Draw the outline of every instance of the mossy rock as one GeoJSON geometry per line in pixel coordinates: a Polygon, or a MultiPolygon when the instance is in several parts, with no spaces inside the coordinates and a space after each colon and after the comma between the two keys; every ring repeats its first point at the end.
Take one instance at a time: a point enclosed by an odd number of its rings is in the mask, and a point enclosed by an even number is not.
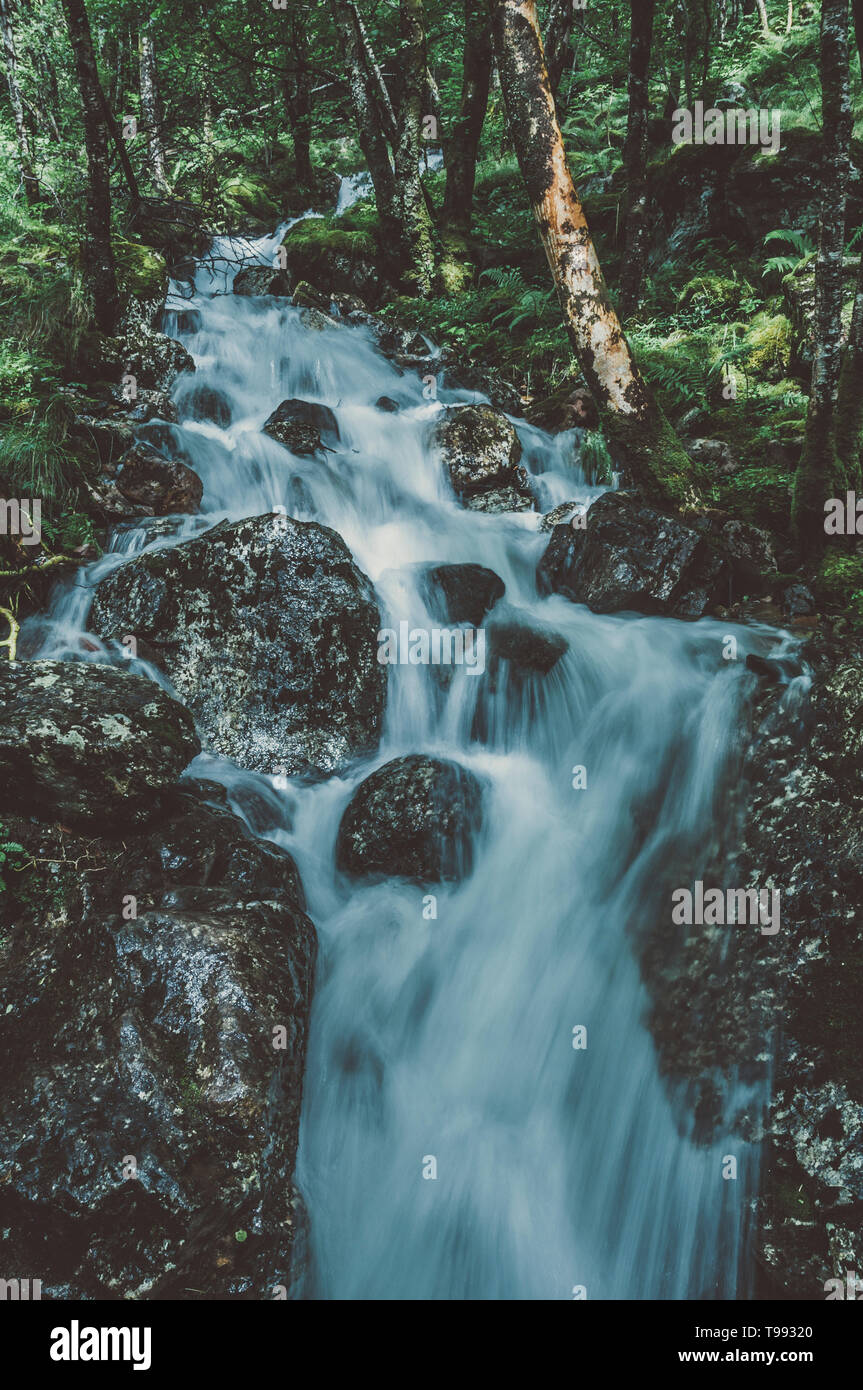
{"type": "Polygon", "coordinates": [[[828,608],[839,613],[849,621],[854,630],[863,629],[863,556],[830,549],[822,561],[815,585],[816,597],[828,608]]]}
{"type": "Polygon", "coordinates": [[[126,298],[133,297],[146,300],[163,299],[167,292],[168,280],[165,258],[150,247],[127,240],[115,240],[113,244],[118,285],[121,293],[126,298]]]}
{"type": "Polygon", "coordinates": [[[376,305],[387,287],[382,267],[382,259],[374,238],[369,232],[346,229],[332,225],[328,218],[307,218],[290,229],[283,242],[287,270],[294,280],[306,282],[323,294],[346,293],[357,295],[370,306],[376,305]]]}
{"type": "Polygon", "coordinates": [[[756,315],[747,331],[744,342],[745,353],[742,359],[747,371],[760,380],[772,382],[782,381],[787,377],[790,365],[792,344],[792,328],[789,319],[784,315],[773,316],[763,312],[756,315]]]}
{"type": "Polygon", "coordinates": [[[246,173],[239,173],[222,180],[219,187],[220,198],[229,213],[251,217],[271,227],[276,227],[282,213],[270,196],[264,183],[246,173]]]}

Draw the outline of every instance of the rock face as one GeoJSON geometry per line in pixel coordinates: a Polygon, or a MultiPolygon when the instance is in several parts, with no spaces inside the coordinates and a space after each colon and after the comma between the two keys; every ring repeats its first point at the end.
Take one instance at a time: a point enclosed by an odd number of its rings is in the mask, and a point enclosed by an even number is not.
{"type": "Polygon", "coordinates": [[[337,867],[354,876],[400,876],[422,883],[461,879],[471,872],[473,839],[481,823],[482,787],[476,777],[456,764],[417,754],[399,758],[384,765],[359,785],[344,814],[339,829],[336,849],[337,867]]]}
{"type": "Polygon", "coordinates": [[[783,688],[763,683],[756,689],[749,748],[729,777],[722,828],[726,841],[703,877],[722,886],[775,886],[781,893],[781,929],[767,938],[751,927],[690,928],[685,950],[670,963],[655,951],[645,973],[654,1001],[652,1028],[666,1074],[685,1078],[698,1099],[706,1139],[718,1131],[729,1134],[729,1153],[738,1134],[761,1146],[762,1191],[755,1208],[756,1257],[761,1271],[759,1297],[824,1300],[826,1280],[863,1267],[863,1070],[859,1042],[859,1003],[863,972],[863,928],[858,907],[863,897],[863,795],[860,778],[863,737],[863,661],[817,640],[804,651],[814,679],[810,692],[782,700],[783,688]],[[748,1082],[763,1081],[765,1113],[760,1098],[723,1117],[721,1081],[736,1070],[748,1082]]]}
{"type": "Polygon", "coordinates": [[[371,584],[354,563],[344,541],[329,528],[284,517],[265,516],[221,525],[176,547],[139,556],[111,572],[98,588],[91,616],[92,627],[107,638],[133,633],[159,654],[164,670],[195,716],[209,746],[246,767],[269,773],[324,775],[345,767],[355,755],[373,749],[379,739],[385,695],[385,669],[376,660],[380,617],[371,584]]]}
{"type": "Polygon", "coordinates": [[[233,282],[233,294],[247,297],[268,295],[286,297],[291,293],[290,279],[285,272],[277,268],[262,266],[251,266],[240,269],[233,282]]]}
{"type": "Polygon", "coordinates": [[[517,468],[522,451],[516,431],[504,414],[490,405],[481,404],[446,409],[435,425],[433,441],[440,451],[454,490],[463,501],[511,488],[520,496],[524,493],[528,508],[533,503],[525,489],[526,475],[517,468]]]}
{"type": "Polygon", "coordinates": [[[599,613],[634,611],[697,619],[723,591],[726,563],[695,530],[645,504],[631,493],[604,493],[590,508],[583,530],[564,525],[556,526],[537,573],[541,591],[558,593],[599,613]]]}
{"type": "Polygon", "coordinates": [[[466,623],[478,628],[487,614],[504,594],[506,586],[495,572],[478,564],[464,563],[439,565],[431,568],[426,575],[427,602],[432,613],[446,622],[466,623]]]}
{"type": "Polygon", "coordinates": [[[160,813],[162,796],[201,749],[190,713],[152,682],[119,668],[88,663],[36,661],[0,665],[0,811],[54,818],[70,826],[120,828],[147,823],[160,813]]]}
{"type": "Polygon", "coordinates": [[[152,515],[193,514],[198,511],[203,492],[203,485],[199,476],[179,459],[167,459],[151,446],[141,442],[133,446],[122,458],[116,480],[116,487],[123,497],[152,515]]]}
{"type": "Polygon", "coordinates": [[[503,623],[494,622],[488,629],[490,668],[493,675],[499,662],[506,661],[521,674],[533,672],[546,676],[566,652],[569,644],[565,638],[550,629],[534,624],[529,625],[517,622],[503,623]]]}
{"type": "Polygon", "coordinates": [[[225,808],[176,792],[169,817],[151,832],[113,840],[85,839],[21,820],[4,821],[31,861],[0,896],[0,1165],[4,1197],[4,1256],[9,1273],[42,1280],[44,1298],[272,1298],[290,1279],[291,1246],[299,1201],[292,1184],[316,943],[292,860],[274,847],[254,840],[225,808]]]}
{"type": "Polygon", "coordinates": [[[263,431],[297,455],[306,456],[319,452],[322,447],[322,433],[336,440],[340,437],[335,413],[326,405],[292,398],[282,402],[264,423],[263,431]]]}

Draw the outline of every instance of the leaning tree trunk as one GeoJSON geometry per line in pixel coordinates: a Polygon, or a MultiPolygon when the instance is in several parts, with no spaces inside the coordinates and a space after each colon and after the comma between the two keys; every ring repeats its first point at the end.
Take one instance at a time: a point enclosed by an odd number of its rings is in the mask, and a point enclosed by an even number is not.
{"type": "Polygon", "coordinates": [[[111,334],[116,327],[120,309],[111,236],[111,202],[109,176],[108,148],[99,81],[89,21],[84,0],[62,0],[71,48],[74,56],[83,115],[84,136],[88,167],[86,235],[84,250],[85,283],[92,298],[95,323],[104,333],[111,334]]]}
{"type": "Polygon", "coordinates": [[[464,53],[460,112],[447,143],[446,185],[443,208],[443,221],[446,227],[465,235],[470,231],[478,147],[487,109],[492,63],[491,20],[489,0],[464,0],[464,53]]]}
{"type": "Polygon", "coordinates": [[[142,28],[140,39],[140,61],[139,65],[141,109],[147,134],[151,173],[154,185],[161,194],[170,195],[165,169],[165,157],[161,124],[154,45],[149,26],[142,28]]]}
{"type": "Polygon", "coordinates": [[[852,127],[848,38],[848,0],[822,0],[820,50],[822,98],[822,202],[818,256],[815,273],[814,339],[811,386],[804,449],[795,481],[792,516],[796,534],[804,554],[817,555],[824,543],[824,502],[834,495],[843,478],[836,450],[837,401],[842,354],[842,314],[846,200],[850,173],[850,144],[852,127]]]}
{"type": "Polygon", "coordinates": [[[404,284],[412,293],[424,298],[431,296],[435,278],[434,235],[420,174],[421,132],[426,66],[422,0],[400,0],[404,93],[400,115],[400,131],[395,157],[395,175],[401,214],[403,273],[404,284]]]}
{"type": "Polygon", "coordinates": [[[655,0],[630,0],[631,24],[629,72],[629,111],[624,156],[627,197],[626,232],[619,302],[620,317],[625,320],[638,308],[649,246],[648,195],[646,174],[648,142],[649,74],[655,6],[655,0]]]}
{"type": "Polygon", "coordinates": [[[494,0],[494,44],[508,116],[509,128],[577,358],[601,414],[605,435],[613,458],[630,480],[656,501],[682,505],[697,503],[698,473],[641,377],[610,299],[580,201],[570,173],[550,89],[537,20],[535,0],[494,0]]]}
{"type": "MultiPolygon", "coordinates": [[[[861,256],[857,279],[848,341],[842,361],[836,410],[836,453],[848,488],[858,490],[863,484],[863,256],[861,256]]],[[[862,76],[863,72],[863,0],[851,0],[857,50],[862,76]]]]}
{"type": "Polygon", "coordinates": [[[333,14],[338,31],[348,82],[359,144],[364,156],[374,189],[383,242],[385,246],[392,246],[400,241],[400,221],[396,206],[396,187],[385,134],[375,102],[372,79],[363,60],[363,50],[353,7],[348,0],[334,0],[333,14]]]}
{"type": "Polygon", "coordinates": [[[7,81],[17,140],[19,168],[26,200],[30,205],[38,203],[40,194],[39,183],[34,172],[31,146],[24,118],[24,107],[17,74],[18,64],[8,0],[0,0],[0,36],[2,40],[7,81]]]}

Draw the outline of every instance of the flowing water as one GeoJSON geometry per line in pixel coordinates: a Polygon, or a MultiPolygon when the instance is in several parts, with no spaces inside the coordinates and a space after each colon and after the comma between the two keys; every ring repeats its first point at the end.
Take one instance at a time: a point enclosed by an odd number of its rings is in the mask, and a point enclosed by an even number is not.
{"type": "MultiPolygon", "coordinates": [[[[496,615],[549,627],[566,638],[570,648],[548,676],[496,684],[458,668],[447,687],[428,666],[390,666],[385,728],[379,754],[350,773],[311,786],[243,772],[223,759],[202,755],[192,770],[222,782],[242,816],[252,787],[271,809],[266,834],[294,854],[321,942],[297,1176],[308,1208],[308,1250],[299,1295],[306,1298],[569,1299],[585,1288],[588,1298],[725,1298],[746,1295],[745,1214],[757,1177],[754,1155],[731,1129],[735,1112],[755,1096],[736,1081],[726,1085],[724,1123],[710,1142],[700,1142],[684,1098],[663,1082],[645,1018],[648,1000],[637,962],[637,942],[671,911],[655,888],[672,857],[682,863],[680,887],[698,878],[723,811],[722,792],[747,692],[742,656],[768,639],[755,629],[737,629],[740,660],[722,661],[724,626],[629,616],[600,617],[559,597],[537,597],[534,570],[548,540],[536,514],[480,515],[457,505],[428,436],[441,405],[478,399],[473,393],[441,390],[437,399],[378,355],[368,329],[343,325],[313,331],[288,302],[229,293],[238,263],[271,263],[281,231],[257,242],[219,240],[186,308],[200,311],[199,331],[182,334],[171,298],[165,323],[195,356],[197,374],[175,386],[181,444],[206,486],[201,517],[118,529],[110,553],[59,588],[47,616],[30,625],[31,654],[119,661],[123,653],[84,632],[93,585],[112,567],[148,545],[172,544],[227,516],[236,519],[279,509],[336,528],[376,587],[385,626],[432,627],[418,579],[426,562],[479,562],[497,571],[507,588],[496,615]],[[352,791],[374,767],[405,752],[445,755],[475,772],[485,787],[484,819],[469,880],[433,891],[393,880],[372,886],[346,882],[334,871],[334,834],[352,791]],[[337,452],[300,460],[260,432],[267,414],[287,396],[322,401],[336,411],[341,437],[337,452]],[[188,417],[191,384],[224,392],[233,416],[226,428],[188,417]],[[725,1154],[738,1158],[737,1181],[721,1177],[725,1154]],[[374,408],[383,393],[400,403],[397,415],[374,408]],[[587,788],[575,789],[574,767],[586,769],[587,788]]],[[[574,435],[551,436],[517,424],[542,508],[597,496],[580,475],[574,435]]]]}

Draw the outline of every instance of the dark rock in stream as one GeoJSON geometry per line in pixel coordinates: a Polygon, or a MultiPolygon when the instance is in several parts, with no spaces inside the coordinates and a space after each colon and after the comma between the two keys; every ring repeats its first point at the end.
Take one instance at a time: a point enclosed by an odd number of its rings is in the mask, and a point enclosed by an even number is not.
{"type": "Polygon", "coordinates": [[[148,822],[160,813],[162,796],[201,749],[190,713],[151,681],[117,667],[77,662],[0,662],[0,812],[54,818],[72,826],[127,827],[148,822]]]}
{"type": "Polygon", "coordinates": [[[533,623],[510,622],[506,623],[493,622],[487,630],[491,674],[495,675],[499,663],[504,661],[521,674],[532,673],[547,675],[569,648],[568,640],[549,628],[533,623]]]}
{"type": "Polygon", "coordinates": [[[354,757],[375,749],[380,735],[386,682],[385,668],[377,660],[377,636],[381,623],[372,587],[335,531],[315,523],[302,523],[285,516],[266,516],[223,524],[173,548],[142,554],[113,570],[97,588],[90,622],[106,638],[134,634],[160,653],[162,666],[194,714],[208,746],[246,767],[269,773],[324,775],[344,769],[354,757]]]}
{"type": "Polygon", "coordinates": [[[224,429],[231,424],[232,412],[230,403],[226,395],[215,387],[193,381],[182,393],[178,400],[178,409],[183,419],[191,419],[197,421],[209,421],[224,429]]]}
{"type": "Polygon", "coordinates": [[[203,495],[203,485],[198,475],[180,460],[166,458],[150,445],[139,441],[122,457],[116,480],[117,490],[129,501],[156,516],[166,516],[174,514],[193,514],[197,512],[203,495]]]}
{"type": "Polygon", "coordinates": [[[433,443],[440,451],[454,490],[461,499],[513,484],[515,472],[522,453],[521,445],[514,427],[503,413],[486,404],[447,408],[437,420],[433,434],[433,443]]]}
{"type": "Polygon", "coordinates": [[[291,292],[291,281],[286,272],[278,268],[263,266],[251,266],[241,269],[236,275],[233,282],[233,294],[246,297],[271,295],[272,296],[287,297],[291,292]]]}
{"type": "Polygon", "coordinates": [[[263,432],[299,456],[308,456],[320,451],[322,447],[322,435],[326,434],[336,441],[340,436],[336,417],[331,408],[323,404],[296,399],[291,399],[282,402],[263,424],[263,432]]]}
{"type": "Polygon", "coordinates": [[[228,810],[178,791],[157,829],[110,839],[79,838],[56,824],[43,825],[4,816],[5,831],[26,849],[0,898],[0,1176],[3,1188],[4,1266],[18,1277],[42,1280],[42,1297],[58,1299],[271,1299],[290,1284],[293,1237],[301,1206],[293,1181],[316,942],[292,859],[274,846],[253,839],[228,810]]]}
{"type": "Polygon", "coordinates": [[[416,753],[392,761],[379,768],[358,786],[344,814],[339,828],[336,850],[337,867],[354,876],[397,876],[424,883],[463,879],[471,872],[473,839],[481,824],[482,788],[476,776],[456,764],[416,753]]]}
{"type": "Polygon", "coordinates": [[[447,622],[466,623],[478,628],[487,614],[505,593],[505,585],[495,572],[481,565],[472,563],[434,565],[425,576],[426,600],[433,615],[447,622]]]}

